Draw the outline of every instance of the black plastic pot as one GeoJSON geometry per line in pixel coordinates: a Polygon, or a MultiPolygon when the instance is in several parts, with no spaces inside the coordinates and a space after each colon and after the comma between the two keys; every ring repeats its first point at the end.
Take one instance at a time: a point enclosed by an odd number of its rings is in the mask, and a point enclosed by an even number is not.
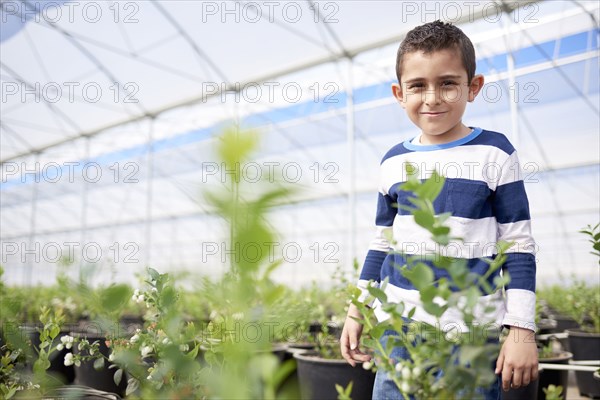
{"type": "Polygon", "coordinates": [[[352,380],[353,384],[351,399],[370,399],[372,395],[375,373],[369,370],[365,370],[360,363],[355,367],[350,366],[346,361],[337,359],[334,360],[319,358],[316,352],[309,351],[302,353],[298,352],[293,354],[297,362],[298,376],[301,394],[301,398],[304,400],[338,399],[338,394],[334,385],[338,384],[345,388],[352,380]]]}
{"type": "Polygon", "coordinates": [[[553,314],[549,317],[557,322],[555,330],[557,332],[563,332],[567,330],[573,329],[577,329],[580,327],[578,322],[572,318],[568,316],[560,314],[553,314]]]}
{"type": "MultiPolygon", "coordinates": [[[[592,360],[600,360],[600,333],[590,333],[580,330],[567,330],[570,351],[573,353],[573,361],[592,360]]],[[[600,398],[600,381],[594,379],[593,372],[588,372],[576,371],[577,384],[580,395],[592,398],[600,398]]]]}
{"type": "Polygon", "coordinates": [[[131,336],[135,333],[137,329],[141,329],[144,325],[144,321],[141,316],[133,315],[124,315],[119,319],[119,323],[121,331],[120,334],[126,334],[127,336],[131,336]]]}
{"type": "Polygon", "coordinates": [[[305,352],[310,350],[314,350],[316,346],[314,343],[304,342],[288,342],[287,345],[287,352],[291,354],[298,352],[305,352]]]}
{"type": "MultiPolygon", "coordinates": [[[[567,330],[572,329],[579,329],[580,327],[579,323],[572,318],[568,316],[561,314],[555,313],[550,316],[550,319],[556,321],[556,326],[547,333],[561,333],[567,330]]],[[[569,342],[567,338],[561,338],[559,340],[564,351],[571,351],[570,348],[569,342]]]]}
{"type": "MultiPolygon", "coordinates": [[[[539,400],[545,400],[546,396],[543,390],[545,388],[552,384],[556,386],[562,386],[564,390],[561,396],[561,399],[565,400],[568,384],[568,375],[569,371],[565,370],[543,370],[539,372],[539,379],[537,398],[539,400]]],[[[568,364],[569,360],[573,358],[573,354],[569,352],[563,352],[553,357],[547,358],[540,358],[539,363],[564,364],[568,364]]]]}

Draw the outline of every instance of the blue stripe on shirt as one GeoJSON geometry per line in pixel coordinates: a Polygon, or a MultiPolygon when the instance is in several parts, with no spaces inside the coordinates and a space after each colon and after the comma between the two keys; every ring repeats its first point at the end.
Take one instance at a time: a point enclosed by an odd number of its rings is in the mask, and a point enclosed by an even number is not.
{"type": "MultiPolygon", "coordinates": [[[[407,264],[406,258],[403,254],[391,253],[384,260],[381,270],[381,279],[389,275],[389,282],[394,285],[401,288],[411,290],[417,290],[409,280],[403,276],[399,268],[407,264]]],[[[474,274],[467,278],[470,282],[475,283],[479,276],[483,276],[489,269],[489,263],[479,258],[465,259],[467,268],[470,274],[474,274]]],[[[451,284],[453,280],[450,276],[447,270],[433,266],[432,262],[428,260],[418,260],[428,265],[432,270],[434,274],[434,279],[436,282],[445,277],[451,284]]],[[[500,270],[496,270],[489,277],[488,282],[493,289],[494,287],[493,280],[500,274],[500,270]]],[[[451,290],[456,291],[460,289],[451,286],[451,290]]]]}
{"type": "Polygon", "coordinates": [[[375,250],[369,250],[366,257],[359,279],[368,281],[371,280],[378,282],[380,281],[380,277],[381,269],[382,265],[388,254],[389,253],[375,250]]]}
{"type": "Polygon", "coordinates": [[[485,134],[478,135],[472,140],[464,145],[487,145],[495,147],[501,150],[508,155],[512,154],[515,150],[515,149],[506,136],[501,133],[485,130],[485,134]]]}
{"type": "Polygon", "coordinates": [[[388,195],[384,195],[379,193],[377,206],[376,223],[377,226],[392,226],[397,210],[396,201],[388,195]]]}
{"type": "MultiPolygon", "coordinates": [[[[436,214],[447,212],[451,212],[453,216],[472,219],[479,219],[493,216],[492,202],[494,197],[494,192],[490,190],[485,182],[458,178],[447,178],[441,191],[433,203],[434,209],[436,214]]],[[[396,210],[399,215],[409,215],[410,211],[404,207],[414,208],[413,204],[409,199],[414,196],[411,192],[402,190],[400,188],[401,183],[397,183],[390,188],[390,193],[393,197],[397,198],[397,202],[400,207],[396,210]]],[[[389,221],[389,214],[385,214],[387,218],[382,219],[390,222],[387,225],[378,223],[378,225],[390,226],[393,220],[389,221]]],[[[377,218],[379,219],[381,211],[378,204],[378,211],[377,218]]]]}
{"type": "Polygon", "coordinates": [[[520,180],[497,187],[492,202],[493,212],[496,217],[498,223],[511,223],[530,219],[530,214],[528,201],[523,181],[520,180]]]}
{"type": "MultiPolygon", "coordinates": [[[[404,277],[399,269],[407,264],[406,257],[400,254],[382,252],[373,250],[369,250],[360,278],[366,280],[381,281],[382,277],[389,276],[389,282],[398,287],[405,289],[416,290],[410,281],[404,277]]],[[[505,289],[521,289],[535,292],[535,256],[528,253],[507,253],[505,262],[502,269],[509,272],[510,281],[505,289]]],[[[489,264],[484,259],[478,258],[466,259],[468,272],[481,276],[487,272],[489,268],[489,264]]],[[[446,278],[451,282],[453,281],[445,269],[434,267],[430,261],[422,261],[431,267],[436,281],[442,278],[446,278]]],[[[490,275],[488,282],[493,289],[494,286],[493,281],[500,273],[499,269],[490,275]]],[[[475,282],[475,277],[472,278],[475,282]]]]}
{"type": "Polygon", "coordinates": [[[510,281],[506,288],[507,289],[521,289],[535,292],[535,284],[536,266],[535,257],[533,254],[525,253],[507,253],[505,262],[503,265],[503,270],[508,270],[510,281]]]}

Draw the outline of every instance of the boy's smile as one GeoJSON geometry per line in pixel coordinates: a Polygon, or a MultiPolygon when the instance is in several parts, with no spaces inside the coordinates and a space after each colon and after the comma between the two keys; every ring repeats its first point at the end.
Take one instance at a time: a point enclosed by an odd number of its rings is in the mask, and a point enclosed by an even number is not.
{"type": "Polygon", "coordinates": [[[447,143],[461,138],[469,134],[470,129],[461,122],[467,102],[473,101],[483,84],[483,77],[479,75],[475,76],[469,86],[466,70],[462,63],[459,50],[445,49],[428,53],[419,51],[406,54],[402,63],[401,86],[396,84],[392,85],[393,94],[398,100],[412,122],[421,129],[421,144],[438,144],[447,143]]]}

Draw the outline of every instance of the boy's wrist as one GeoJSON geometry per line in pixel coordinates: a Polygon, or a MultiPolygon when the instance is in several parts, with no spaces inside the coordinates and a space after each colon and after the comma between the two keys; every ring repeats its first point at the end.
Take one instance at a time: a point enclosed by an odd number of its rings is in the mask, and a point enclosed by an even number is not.
{"type": "Polygon", "coordinates": [[[357,316],[361,316],[361,314],[357,307],[353,304],[351,303],[349,306],[347,314],[347,316],[352,316],[356,317],[357,316]]]}
{"type": "Polygon", "coordinates": [[[505,341],[528,343],[536,344],[535,337],[535,331],[527,328],[516,326],[507,326],[508,330],[507,335],[506,333],[505,341]]]}

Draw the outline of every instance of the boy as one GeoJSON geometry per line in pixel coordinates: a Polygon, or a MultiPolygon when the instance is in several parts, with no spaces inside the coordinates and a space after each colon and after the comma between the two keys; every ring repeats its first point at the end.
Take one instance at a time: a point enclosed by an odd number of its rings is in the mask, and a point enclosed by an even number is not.
{"type": "MultiPolygon", "coordinates": [[[[434,205],[436,213],[451,212],[452,216],[448,220],[452,235],[463,238],[455,257],[466,258],[471,271],[482,274],[488,265],[479,258],[494,256],[497,240],[516,243],[508,251],[504,269],[510,273],[511,281],[506,288],[504,300],[500,291],[482,298],[483,303],[496,307],[493,315],[480,315],[478,321],[485,323],[492,322],[510,329],[496,364],[497,383],[484,391],[487,400],[500,398],[499,384],[505,390],[527,385],[537,378],[537,349],[532,336],[535,331],[535,270],[534,243],[531,236],[529,208],[515,150],[503,134],[465,126],[461,121],[467,102],[472,102],[483,86],[484,77],[475,73],[475,55],[472,43],[459,28],[436,20],[411,30],[401,44],[397,54],[396,70],[398,83],[392,85],[392,92],[410,119],[422,132],[415,138],[395,146],[383,157],[376,221],[377,233],[369,248],[358,284],[366,298],[366,286],[370,280],[377,282],[389,277],[386,293],[389,301],[405,303],[407,311],[416,306],[413,320],[434,323],[433,319],[419,307],[419,294],[393,265],[405,265],[405,260],[397,252],[412,254],[425,254],[432,243],[425,230],[417,226],[409,213],[397,205],[409,205],[407,194],[397,189],[404,180],[404,163],[409,162],[416,164],[423,179],[427,177],[427,171],[445,169],[446,182],[434,205]],[[391,246],[387,239],[390,233],[394,236],[396,254],[389,253],[391,246]]],[[[371,359],[357,347],[363,327],[350,317],[361,318],[358,310],[351,304],[341,338],[342,355],[351,365],[371,359]]],[[[373,398],[401,398],[400,393],[383,373],[378,372],[373,398]]],[[[446,311],[440,322],[456,326],[456,317],[446,311]]],[[[375,304],[375,313],[380,321],[387,317],[375,304]]]]}

